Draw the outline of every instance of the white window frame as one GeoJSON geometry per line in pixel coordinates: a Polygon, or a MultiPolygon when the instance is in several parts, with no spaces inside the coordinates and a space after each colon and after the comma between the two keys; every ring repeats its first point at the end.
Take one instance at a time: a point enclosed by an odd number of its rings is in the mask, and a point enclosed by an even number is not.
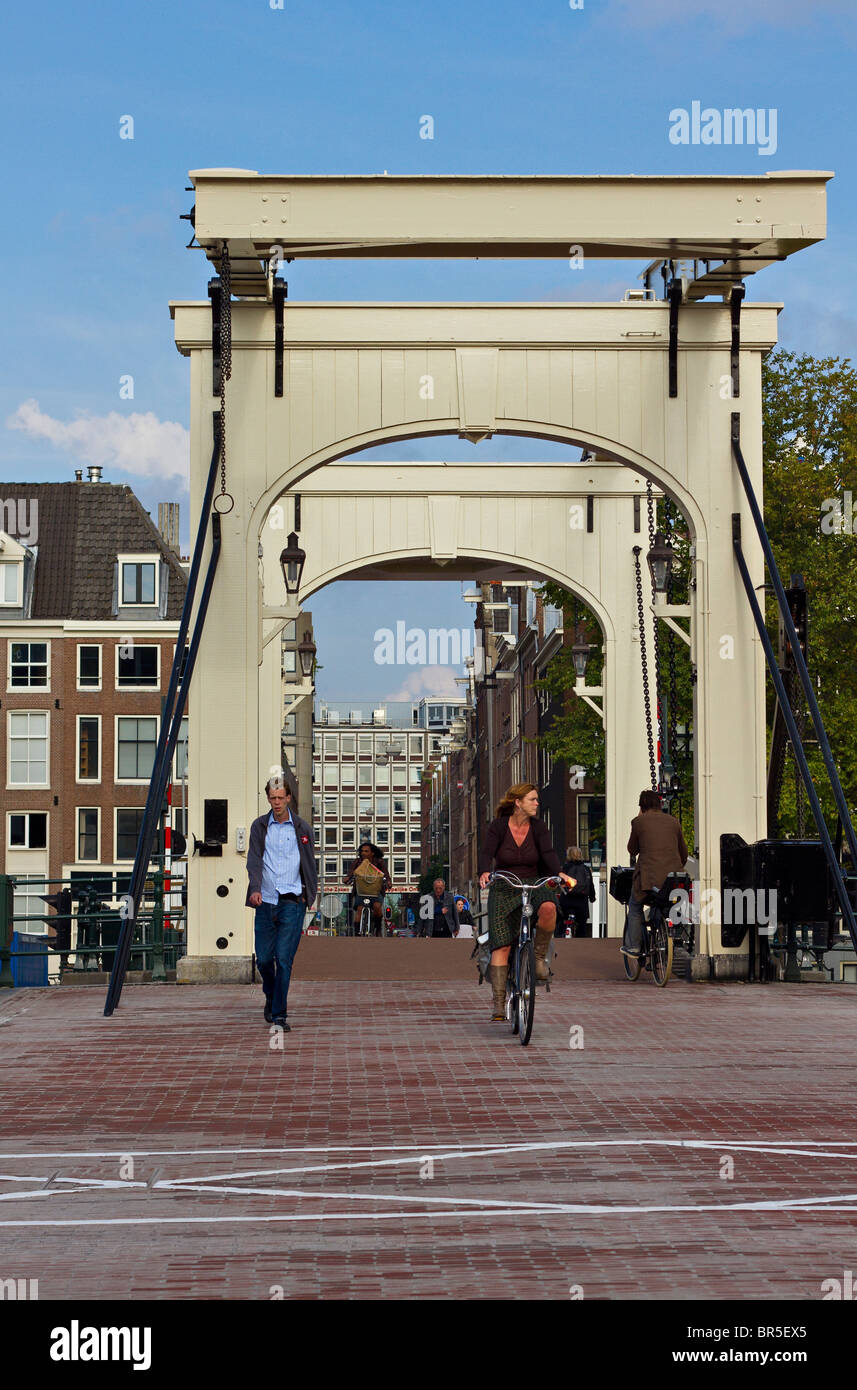
{"type": "Polygon", "coordinates": [[[0,607],[5,607],[11,609],[17,609],[23,607],[23,558],[19,559],[1,560],[0,565],[17,569],[17,596],[14,601],[6,600],[5,595],[5,574],[2,575],[2,582],[0,582],[0,607]]]}
{"type": "Polygon", "coordinates": [[[41,709],[16,709],[7,711],[7,737],[6,742],[7,758],[6,762],[7,770],[7,790],[20,790],[26,787],[33,788],[49,788],[51,784],[50,780],[51,760],[51,730],[50,711],[41,709]],[[46,745],[46,755],[45,759],[46,777],[44,782],[11,782],[12,751],[11,746],[11,721],[13,716],[24,715],[44,715],[46,731],[45,739],[46,745]]]}
{"type": "Polygon", "coordinates": [[[6,828],[5,845],[7,853],[27,852],[48,853],[50,846],[50,813],[46,811],[28,809],[24,810],[13,810],[6,812],[6,828]],[[46,845],[35,847],[28,845],[11,845],[11,816],[23,816],[27,818],[27,837],[29,841],[29,819],[30,815],[46,815],[46,845]]]}
{"type": "Polygon", "coordinates": [[[157,652],[157,677],[156,684],[138,685],[119,683],[119,670],[120,650],[124,643],[117,642],[115,648],[114,688],[118,692],[130,692],[157,693],[161,692],[162,677],[161,646],[159,642],[147,639],[138,642],[136,636],[132,635],[135,648],[154,648],[157,652]]]}
{"type": "MultiPolygon", "coordinates": [[[[184,778],[179,774],[178,767],[178,755],[179,743],[181,739],[181,730],[186,724],[189,736],[189,716],[184,714],[181,722],[179,735],[173,757],[172,774],[172,780],[173,784],[178,784],[187,779],[186,774],[184,778]]],[[[188,750],[189,748],[189,737],[188,738],[188,750]]],[[[132,716],[122,716],[125,717],[134,717],[132,716]]]]}
{"type": "MultiPolygon", "coordinates": [[[[135,785],[148,786],[152,777],[136,778],[121,778],[118,774],[119,752],[118,725],[121,719],[153,719],[155,723],[155,742],[156,748],[160,730],[160,715],[152,713],[114,714],[114,757],[113,761],[114,771],[114,783],[121,786],[130,786],[135,785]]],[[[133,807],[124,807],[120,809],[136,809],[133,807]]]]}
{"type": "Polygon", "coordinates": [[[133,855],[128,858],[120,858],[118,855],[118,815],[120,811],[144,811],[145,808],[141,806],[113,806],[113,847],[114,851],[113,862],[116,865],[133,864],[134,860],[133,855]]]}
{"type": "Polygon", "coordinates": [[[102,715],[94,713],[77,713],[76,720],[75,745],[75,783],[85,785],[97,785],[101,783],[103,771],[103,742],[102,715]],[[82,719],[97,721],[98,729],[97,741],[99,774],[98,778],[84,778],[79,775],[80,761],[81,731],[81,723],[82,719]]]}
{"type": "MultiPolygon", "coordinates": [[[[46,647],[46,685],[42,686],[22,685],[12,686],[12,654],[13,646],[21,639],[14,639],[10,637],[7,641],[8,660],[7,665],[7,693],[21,693],[27,691],[34,691],[46,694],[50,693],[52,676],[51,661],[51,639],[44,639],[43,643],[46,647]]],[[[32,646],[38,640],[28,637],[23,641],[23,645],[32,646]]]]}
{"type": "Polygon", "coordinates": [[[75,852],[74,863],[84,865],[101,864],[102,807],[98,806],[75,806],[75,819],[74,828],[75,844],[74,848],[75,852]],[[79,842],[80,836],[79,819],[80,811],[90,811],[95,810],[97,817],[96,845],[97,854],[95,859],[80,859],[79,854],[79,842]]]}
{"type": "Polygon", "coordinates": [[[148,612],[153,609],[159,609],[160,603],[160,572],[161,556],[159,552],[140,552],[138,553],[124,553],[117,555],[118,569],[118,589],[117,600],[119,610],[135,608],[148,612]],[[154,597],[152,603],[128,603],[123,600],[123,592],[124,580],[123,570],[125,565],[138,565],[140,564],[153,564],[155,572],[154,597]]]}
{"type": "Polygon", "coordinates": [[[79,641],[76,644],[76,690],[84,694],[100,692],[103,687],[104,672],[103,643],[79,641]],[[99,679],[97,685],[80,685],[80,652],[83,647],[95,647],[99,653],[99,679]]]}

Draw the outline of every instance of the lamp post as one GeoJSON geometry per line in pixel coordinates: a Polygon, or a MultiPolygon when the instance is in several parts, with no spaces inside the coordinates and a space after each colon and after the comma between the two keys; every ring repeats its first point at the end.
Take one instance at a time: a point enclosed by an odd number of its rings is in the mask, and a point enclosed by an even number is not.
{"type": "Polygon", "coordinates": [[[297,651],[302,674],[306,679],[310,678],[313,674],[317,650],[316,644],[312,640],[310,630],[305,630],[302,641],[298,644],[297,651]]]}
{"type": "Polygon", "coordinates": [[[293,531],[289,536],[286,548],[281,552],[280,561],[283,572],[287,594],[294,595],[298,593],[300,586],[300,582],[306,559],[306,552],[299,546],[297,533],[293,531]]]}
{"type": "Polygon", "coordinates": [[[667,593],[674,556],[674,552],[672,547],[661,532],[657,532],[652,546],[647,555],[647,560],[655,593],[660,594],[667,593]]]}

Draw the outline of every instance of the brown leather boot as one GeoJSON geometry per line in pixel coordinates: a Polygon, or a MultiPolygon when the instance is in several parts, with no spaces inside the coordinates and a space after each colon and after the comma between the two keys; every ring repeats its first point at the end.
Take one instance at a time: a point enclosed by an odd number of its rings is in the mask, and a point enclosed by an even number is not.
{"type": "Polygon", "coordinates": [[[538,981],[547,981],[550,976],[550,970],[547,960],[547,953],[554,934],[552,929],[542,929],[537,927],[535,931],[534,946],[536,977],[538,981]]]}
{"type": "Polygon", "coordinates": [[[491,964],[488,968],[488,976],[493,992],[493,1001],[491,1022],[505,1020],[506,994],[506,985],[508,969],[508,964],[498,965],[491,964]]]}

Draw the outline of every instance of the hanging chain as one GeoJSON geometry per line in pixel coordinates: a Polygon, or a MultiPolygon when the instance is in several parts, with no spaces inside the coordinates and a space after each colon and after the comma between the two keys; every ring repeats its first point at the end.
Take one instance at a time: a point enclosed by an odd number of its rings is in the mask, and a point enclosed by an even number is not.
{"type": "Polygon", "coordinates": [[[645,625],[640,558],[640,546],[634,547],[636,589],[640,637],[640,646],[646,728],[652,790],[657,790],[656,768],[651,710],[646,645],[645,625]]]}
{"type": "MultiPolygon", "coordinates": [[[[228,243],[224,242],[222,246],[221,258],[220,343],[220,463],[221,480],[220,499],[227,498],[232,502],[231,495],[227,493],[226,482],[226,449],[227,445],[226,424],[226,382],[231,378],[232,368],[231,282],[231,266],[229,254],[228,243]]],[[[232,506],[215,510],[230,511],[232,506]]]]}
{"type": "MultiPolygon", "coordinates": [[[[669,701],[668,718],[669,746],[674,762],[677,767],[677,734],[678,712],[676,659],[676,635],[670,627],[667,636],[667,650],[669,701]]],[[[670,499],[665,496],[664,503],[664,516],[668,543],[672,544],[674,532],[673,518],[670,499]]],[[[670,606],[673,602],[675,576],[671,566],[667,589],[667,601],[670,606]]]]}
{"type": "MultiPolygon", "coordinates": [[[[659,625],[657,617],[653,614],[653,653],[658,734],[661,747],[661,755],[663,755],[663,713],[661,695],[661,665],[660,658],[659,625]]],[[[654,547],[656,530],[655,519],[655,510],[652,482],[647,479],[647,507],[649,540],[650,550],[654,547]]],[[[652,603],[655,604],[656,594],[654,579],[652,575],[651,584],[652,603]]],[[[657,789],[657,776],[653,772],[653,789],[657,789]]]]}

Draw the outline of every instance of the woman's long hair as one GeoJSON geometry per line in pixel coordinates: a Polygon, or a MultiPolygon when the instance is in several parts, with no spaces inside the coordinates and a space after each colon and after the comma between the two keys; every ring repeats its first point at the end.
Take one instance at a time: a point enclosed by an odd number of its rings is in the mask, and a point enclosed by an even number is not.
{"type": "Polygon", "coordinates": [[[498,817],[508,817],[514,812],[516,800],[521,800],[537,789],[533,783],[519,783],[509,788],[497,806],[495,814],[498,817]]]}

